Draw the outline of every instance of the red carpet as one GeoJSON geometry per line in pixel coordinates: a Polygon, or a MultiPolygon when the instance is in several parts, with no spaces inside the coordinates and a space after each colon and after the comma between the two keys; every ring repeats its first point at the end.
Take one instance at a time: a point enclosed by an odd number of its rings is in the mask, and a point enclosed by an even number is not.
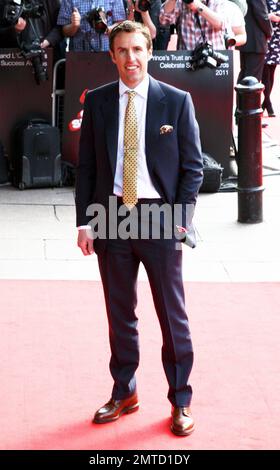
{"type": "Polygon", "coordinates": [[[191,377],[194,390],[193,409],[197,426],[195,433],[187,438],[178,438],[169,431],[170,406],[166,398],[167,386],[160,359],[161,336],[153,307],[148,284],[139,284],[139,304],[138,309],[141,346],[141,364],[137,376],[141,407],[138,413],[122,417],[119,421],[105,425],[91,425],[91,417],[95,410],[110,397],[111,381],[107,366],[109,354],[107,330],[101,285],[97,282],[39,281],[0,281],[2,313],[1,318],[1,394],[0,407],[1,449],[245,449],[279,449],[280,403],[280,320],[279,283],[246,284],[192,283],[185,286],[195,349],[195,366],[191,377]]]}

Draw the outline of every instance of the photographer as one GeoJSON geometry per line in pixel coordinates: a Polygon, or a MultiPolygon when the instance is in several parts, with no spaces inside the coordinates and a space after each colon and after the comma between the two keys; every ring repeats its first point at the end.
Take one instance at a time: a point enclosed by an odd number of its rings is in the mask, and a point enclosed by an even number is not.
{"type": "Polygon", "coordinates": [[[225,42],[224,37],[226,30],[226,16],[225,5],[228,0],[207,0],[203,2],[199,0],[168,0],[162,5],[160,16],[160,21],[163,25],[168,24],[176,24],[178,35],[177,49],[194,50],[197,44],[201,42],[204,35],[206,40],[211,43],[214,49],[225,49],[225,42]]]}
{"type": "Polygon", "coordinates": [[[157,18],[159,15],[160,7],[161,2],[157,0],[149,0],[151,1],[144,0],[144,2],[140,0],[127,0],[127,18],[128,20],[140,22],[147,26],[150,32],[152,39],[155,39],[157,31],[156,24],[154,24],[158,22],[157,18]],[[138,7],[140,2],[140,8],[138,7]]]}
{"type": "MultiPolygon", "coordinates": [[[[31,8],[34,4],[35,7],[40,4],[42,8],[37,16],[31,18],[31,21],[25,17],[20,17],[15,25],[8,28],[3,31],[3,34],[0,34],[0,47],[18,48],[22,42],[28,43],[32,43],[32,41],[37,41],[41,48],[53,47],[54,51],[54,61],[55,61],[62,57],[64,52],[63,41],[63,36],[61,28],[57,24],[57,18],[60,6],[60,0],[40,0],[40,2],[32,2],[28,1],[20,3],[31,8]]],[[[2,0],[1,5],[17,4],[15,2],[6,0],[2,0]]]]}
{"type": "MultiPolygon", "coordinates": [[[[172,25],[166,24],[168,25],[162,25],[160,22],[159,18],[160,10],[159,11],[158,18],[157,31],[157,35],[154,41],[154,50],[167,50],[171,38],[171,34],[173,34],[175,26],[176,25],[172,25]]],[[[160,4],[162,4],[166,1],[165,0],[161,0],[160,4]]]]}
{"type": "Polygon", "coordinates": [[[62,0],[57,23],[62,26],[63,32],[66,37],[70,37],[69,49],[77,51],[109,51],[109,42],[108,33],[114,24],[126,19],[125,9],[122,0],[105,0],[101,1],[95,0],[62,0]]]}
{"type": "Polygon", "coordinates": [[[124,2],[127,9],[127,16],[129,20],[136,21],[142,23],[147,26],[150,32],[151,36],[153,40],[153,50],[166,50],[170,39],[170,25],[162,26],[159,21],[159,16],[162,3],[165,3],[161,0],[129,0],[124,2]]]}

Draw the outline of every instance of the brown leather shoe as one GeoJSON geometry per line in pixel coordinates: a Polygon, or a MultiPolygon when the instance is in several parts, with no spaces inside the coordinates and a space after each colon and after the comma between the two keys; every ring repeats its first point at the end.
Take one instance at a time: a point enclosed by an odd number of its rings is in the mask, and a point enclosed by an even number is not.
{"type": "Polygon", "coordinates": [[[129,414],[135,412],[139,409],[139,404],[136,392],[135,394],[126,399],[120,400],[116,400],[111,398],[109,402],[99,409],[95,414],[93,420],[94,423],[101,424],[106,423],[117,420],[121,415],[125,414],[129,414]]]}
{"type": "Polygon", "coordinates": [[[193,432],[195,427],[194,424],[194,420],[192,416],[191,411],[189,407],[173,407],[172,410],[171,416],[172,420],[171,425],[171,429],[173,433],[179,436],[187,436],[193,432]]]}

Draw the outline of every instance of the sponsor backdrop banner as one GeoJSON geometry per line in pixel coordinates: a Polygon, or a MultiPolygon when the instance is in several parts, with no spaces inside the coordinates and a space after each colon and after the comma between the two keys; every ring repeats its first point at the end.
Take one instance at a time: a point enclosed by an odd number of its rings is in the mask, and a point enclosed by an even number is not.
{"type": "Polygon", "coordinates": [[[18,124],[32,118],[42,118],[48,120],[51,124],[52,98],[52,49],[48,49],[45,54],[44,63],[48,65],[48,73],[49,79],[38,86],[35,81],[32,63],[23,59],[20,53],[19,49],[0,49],[0,138],[7,152],[9,157],[11,157],[11,143],[13,131],[18,124]]]}
{"type": "MultiPolygon", "coordinates": [[[[229,57],[229,61],[216,68],[212,69],[206,66],[195,71],[191,71],[190,59],[191,53],[187,51],[155,51],[149,63],[149,73],[155,78],[187,91],[191,93],[195,105],[196,113],[200,128],[203,151],[208,153],[224,167],[224,177],[229,175],[229,149],[231,142],[232,110],[233,102],[233,56],[231,51],[222,52],[229,57]]],[[[90,52],[68,52],[66,58],[66,77],[64,115],[63,146],[62,151],[64,159],[74,164],[77,162],[79,140],[84,98],[87,91],[117,79],[118,77],[117,71],[107,52],[94,53],[90,52]]]]}

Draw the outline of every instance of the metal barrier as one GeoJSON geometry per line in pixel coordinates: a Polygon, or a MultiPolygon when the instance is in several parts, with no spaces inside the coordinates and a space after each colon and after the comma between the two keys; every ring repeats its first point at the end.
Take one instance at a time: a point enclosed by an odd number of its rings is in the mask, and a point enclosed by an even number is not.
{"type": "Polygon", "coordinates": [[[55,63],[53,70],[53,77],[52,100],[52,125],[58,127],[62,136],[63,126],[64,100],[65,93],[65,89],[57,89],[58,78],[58,74],[59,70],[63,68],[65,72],[65,67],[66,59],[61,59],[55,63]]]}

